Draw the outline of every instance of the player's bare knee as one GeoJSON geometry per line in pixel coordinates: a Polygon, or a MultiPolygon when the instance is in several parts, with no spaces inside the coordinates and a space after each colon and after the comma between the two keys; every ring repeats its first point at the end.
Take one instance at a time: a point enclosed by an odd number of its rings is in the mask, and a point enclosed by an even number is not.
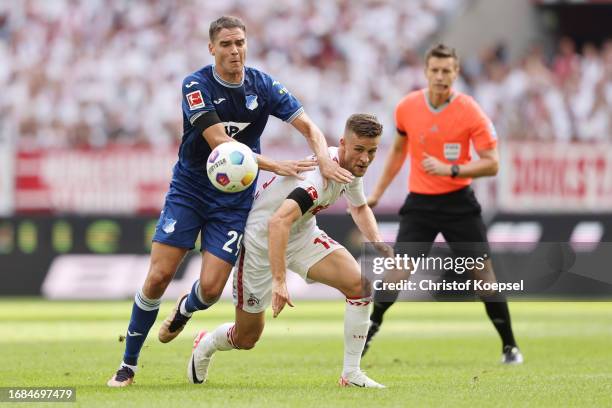
{"type": "Polygon", "coordinates": [[[359,298],[366,297],[370,296],[370,289],[369,284],[366,284],[368,280],[362,280],[360,275],[356,275],[356,276],[348,281],[347,282],[342,290],[343,294],[348,298],[359,298]]]}
{"type": "Polygon", "coordinates": [[[200,292],[203,299],[202,299],[205,303],[210,304],[215,303],[221,296],[224,287],[216,283],[212,284],[207,283],[205,284],[200,280],[200,292]]]}
{"type": "Polygon", "coordinates": [[[151,269],[145,280],[144,288],[146,297],[152,295],[151,291],[152,292],[157,293],[161,291],[162,295],[165,290],[169,284],[171,280],[174,273],[170,271],[159,268],[152,265],[151,269]]]}

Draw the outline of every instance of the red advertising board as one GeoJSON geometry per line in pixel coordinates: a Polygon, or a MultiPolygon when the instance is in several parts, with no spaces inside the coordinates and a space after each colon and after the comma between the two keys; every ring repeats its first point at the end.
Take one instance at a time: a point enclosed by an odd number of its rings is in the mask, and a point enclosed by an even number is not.
{"type": "Polygon", "coordinates": [[[13,176],[14,166],[14,151],[12,142],[8,136],[0,133],[0,216],[9,215],[13,212],[14,174],[13,176]]]}
{"type": "MultiPolygon", "coordinates": [[[[171,178],[172,168],[177,159],[178,148],[174,146],[157,149],[138,147],[111,147],[100,149],[65,149],[22,151],[17,153],[15,180],[15,210],[20,213],[41,212],[80,214],[143,214],[158,213],[163,205],[164,196],[171,178]]],[[[379,205],[379,209],[385,212],[396,212],[403,202],[406,192],[406,176],[403,172],[396,179],[379,205]]],[[[270,146],[264,151],[267,156],[274,159],[299,159],[312,154],[306,143],[296,148],[282,148],[270,146]]],[[[365,177],[366,192],[371,190],[383,166],[387,150],[383,150],[365,177]]],[[[345,200],[341,200],[329,209],[325,213],[344,213],[346,208],[345,200]]],[[[259,181],[266,181],[271,177],[271,173],[263,172],[259,181]]]]}
{"type": "Polygon", "coordinates": [[[158,212],[163,203],[164,194],[167,190],[173,164],[176,160],[176,148],[172,147],[165,149],[110,147],[105,149],[93,150],[67,149],[22,151],[18,153],[16,165],[15,202],[16,210],[21,212],[38,211],[65,213],[104,213],[117,214],[158,212]]]}
{"type": "Polygon", "coordinates": [[[499,148],[502,156],[500,173],[498,177],[498,194],[497,207],[508,212],[586,212],[599,211],[608,212],[612,211],[612,144],[579,144],[578,143],[505,143],[499,148]]]}
{"type": "MultiPolygon", "coordinates": [[[[94,214],[156,214],[163,205],[163,200],[177,156],[177,147],[171,146],[160,149],[137,147],[110,147],[95,150],[69,149],[22,151],[18,153],[15,165],[15,181],[14,208],[19,212],[40,212],[94,214]]],[[[544,143],[507,142],[500,145],[501,163],[498,177],[479,180],[475,186],[480,200],[487,210],[498,209],[507,212],[612,212],[612,144],[544,143]],[[483,182],[495,182],[494,186],[483,182]]],[[[406,192],[407,163],[384,195],[377,212],[395,213],[403,202],[406,192]]],[[[372,190],[382,170],[387,152],[383,149],[365,176],[366,195],[372,190]]],[[[267,156],[278,159],[300,158],[309,154],[308,148],[288,150],[271,147],[265,150],[267,156]]],[[[341,200],[326,213],[343,213],[346,204],[341,200]]],[[[263,182],[269,178],[270,174],[261,174],[263,182]]]]}

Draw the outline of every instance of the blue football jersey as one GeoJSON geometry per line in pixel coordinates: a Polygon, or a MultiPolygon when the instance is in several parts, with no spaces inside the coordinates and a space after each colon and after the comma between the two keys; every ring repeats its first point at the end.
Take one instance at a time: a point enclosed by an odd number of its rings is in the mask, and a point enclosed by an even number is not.
{"type": "Polygon", "coordinates": [[[211,184],[206,172],[206,164],[211,148],[203,137],[193,126],[194,121],[206,112],[215,111],[225,126],[226,132],[232,138],[248,146],[256,153],[260,153],[260,137],[266,125],[269,116],[272,115],[289,123],[303,112],[303,108],[298,100],[282,85],[263,72],[253,68],[245,67],[242,83],[236,84],[226,82],[216,72],[213,65],[208,65],[186,77],[183,82],[182,89],[183,133],[178,162],[174,167],[171,188],[177,193],[205,204],[207,208],[230,208],[251,209],[256,182],[243,192],[229,194],[219,191],[211,184]]]}

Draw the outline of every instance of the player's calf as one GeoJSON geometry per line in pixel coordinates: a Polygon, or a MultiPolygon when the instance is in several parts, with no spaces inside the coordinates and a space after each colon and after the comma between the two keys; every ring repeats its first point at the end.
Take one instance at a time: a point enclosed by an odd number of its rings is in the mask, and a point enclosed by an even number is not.
{"type": "Polygon", "coordinates": [[[154,299],[161,298],[169,284],[173,278],[180,263],[186,253],[186,249],[173,247],[168,245],[157,242],[153,242],[151,252],[150,267],[143,286],[143,293],[148,297],[154,299]]]}
{"type": "Polygon", "coordinates": [[[207,377],[210,363],[213,356],[217,351],[226,351],[234,349],[250,349],[254,347],[264,328],[264,312],[256,313],[249,313],[237,308],[236,311],[236,322],[225,323],[209,333],[200,332],[200,335],[196,339],[190,360],[188,364],[187,373],[188,378],[191,383],[203,383],[207,377]]]}
{"type": "Polygon", "coordinates": [[[251,333],[239,333],[237,330],[232,338],[232,342],[235,348],[243,350],[249,350],[254,348],[256,344],[260,337],[258,333],[253,334],[251,333]]]}
{"type": "Polygon", "coordinates": [[[119,368],[115,374],[106,384],[111,387],[123,387],[133,384],[139,355],[146,338],[157,317],[161,300],[146,297],[141,289],[135,296],[130,319],[126,335],[124,356],[119,368]]]}
{"type": "Polygon", "coordinates": [[[223,289],[221,283],[225,284],[225,280],[220,283],[210,284],[210,282],[202,284],[201,280],[197,280],[192,286],[191,292],[183,296],[178,300],[175,307],[162,324],[159,331],[158,336],[160,342],[165,343],[170,342],[180,334],[195,311],[207,309],[214,304],[221,294],[223,289]],[[208,294],[209,300],[205,299],[208,294]],[[209,298],[214,296],[214,300],[209,298]]]}

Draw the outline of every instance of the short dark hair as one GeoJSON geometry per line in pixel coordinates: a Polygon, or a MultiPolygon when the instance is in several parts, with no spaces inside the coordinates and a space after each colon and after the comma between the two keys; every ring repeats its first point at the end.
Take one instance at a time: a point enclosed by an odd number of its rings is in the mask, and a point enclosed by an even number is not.
{"type": "Polygon", "coordinates": [[[438,44],[430,48],[427,52],[425,58],[425,64],[427,65],[430,58],[434,57],[439,58],[453,58],[458,65],[459,61],[459,57],[455,49],[446,45],[442,43],[438,43],[438,44]]]}
{"type": "Polygon", "coordinates": [[[383,125],[378,120],[376,116],[372,114],[363,113],[353,114],[347,119],[344,132],[351,131],[359,137],[365,137],[374,138],[380,136],[383,131],[383,125]]]}
{"type": "Polygon", "coordinates": [[[246,35],[246,28],[244,22],[240,18],[233,16],[222,16],[216,20],[211,23],[209,29],[209,38],[211,42],[213,42],[217,34],[223,29],[240,28],[246,35]]]}

